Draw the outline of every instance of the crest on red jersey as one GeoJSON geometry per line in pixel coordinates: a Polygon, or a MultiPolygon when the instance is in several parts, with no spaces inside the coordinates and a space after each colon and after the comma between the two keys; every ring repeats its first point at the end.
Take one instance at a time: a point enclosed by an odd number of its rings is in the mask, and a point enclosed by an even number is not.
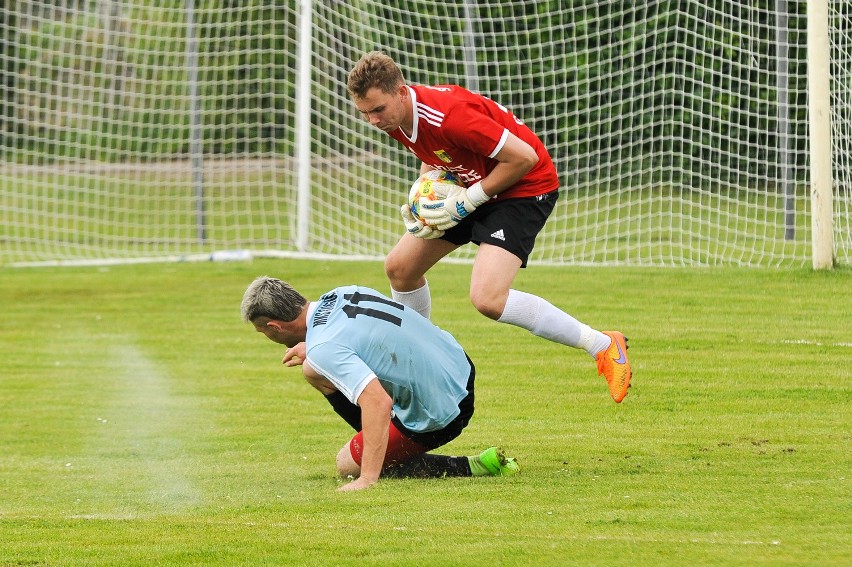
{"type": "Polygon", "coordinates": [[[453,161],[451,156],[444,150],[437,150],[433,152],[440,160],[446,163],[450,163],[453,161]]]}

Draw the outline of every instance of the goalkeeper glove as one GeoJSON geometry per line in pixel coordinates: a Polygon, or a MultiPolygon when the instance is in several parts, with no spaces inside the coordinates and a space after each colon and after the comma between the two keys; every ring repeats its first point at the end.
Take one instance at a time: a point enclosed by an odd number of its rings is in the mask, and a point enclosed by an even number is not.
{"type": "Polygon", "coordinates": [[[455,226],[474,211],[477,207],[491,199],[483,190],[480,181],[467,188],[455,188],[450,191],[445,199],[421,204],[421,218],[431,226],[440,230],[446,230],[455,226]]]}
{"type": "Polygon", "coordinates": [[[422,221],[414,217],[408,203],[401,206],[400,210],[407,232],[418,238],[431,239],[439,238],[444,235],[444,230],[437,230],[427,225],[422,221]]]}

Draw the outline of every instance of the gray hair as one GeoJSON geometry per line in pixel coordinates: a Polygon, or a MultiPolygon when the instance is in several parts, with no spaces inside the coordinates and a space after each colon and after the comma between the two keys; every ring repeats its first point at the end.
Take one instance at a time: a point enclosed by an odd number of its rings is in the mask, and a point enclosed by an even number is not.
{"type": "Polygon", "coordinates": [[[241,305],[241,311],[242,319],[246,322],[252,322],[261,317],[288,322],[293,321],[307,304],[308,300],[287,283],[275,278],[264,276],[257,278],[249,285],[244,294],[241,305]]]}

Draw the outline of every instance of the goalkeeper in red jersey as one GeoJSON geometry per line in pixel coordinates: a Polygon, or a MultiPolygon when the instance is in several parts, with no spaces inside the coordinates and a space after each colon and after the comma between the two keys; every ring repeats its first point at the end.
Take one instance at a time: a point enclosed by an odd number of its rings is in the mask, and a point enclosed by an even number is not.
{"type": "Polygon", "coordinates": [[[612,398],[621,403],[630,384],[631,372],[625,337],[619,331],[601,332],[567,314],[544,299],[510,287],[519,269],[525,267],[535,241],[558,199],[558,177],[553,162],[539,138],[525,124],[499,103],[455,85],[409,86],[393,59],[381,52],[369,52],[358,61],[348,76],[347,89],[357,110],[372,124],[405,146],[421,160],[421,174],[431,169],[448,170],[461,178],[467,187],[451,191],[445,199],[432,203],[420,213],[427,224],[413,217],[409,205],[403,205],[401,212],[407,231],[386,257],[385,264],[393,299],[429,318],[431,310],[431,295],[425,275],[435,263],[461,246],[473,242],[479,246],[472,269],[469,298],[479,312],[496,321],[521,327],[538,336],[588,352],[597,362],[598,373],[606,378],[612,398]]]}

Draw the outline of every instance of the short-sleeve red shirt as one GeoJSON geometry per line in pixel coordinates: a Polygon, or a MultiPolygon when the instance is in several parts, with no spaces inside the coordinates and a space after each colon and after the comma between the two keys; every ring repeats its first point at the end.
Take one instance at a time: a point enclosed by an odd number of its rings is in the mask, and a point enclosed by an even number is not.
{"type": "Polygon", "coordinates": [[[458,86],[443,85],[439,86],[408,86],[413,104],[413,132],[410,138],[399,128],[388,134],[399,141],[423,162],[433,167],[456,173],[468,186],[486,177],[499,162],[494,157],[502,148],[510,132],[527,143],[536,151],[540,161],[513,186],[499,195],[497,200],[541,195],[557,189],[559,184],[556,169],[546,149],[536,134],[504,107],[489,99],[458,86]]]}

